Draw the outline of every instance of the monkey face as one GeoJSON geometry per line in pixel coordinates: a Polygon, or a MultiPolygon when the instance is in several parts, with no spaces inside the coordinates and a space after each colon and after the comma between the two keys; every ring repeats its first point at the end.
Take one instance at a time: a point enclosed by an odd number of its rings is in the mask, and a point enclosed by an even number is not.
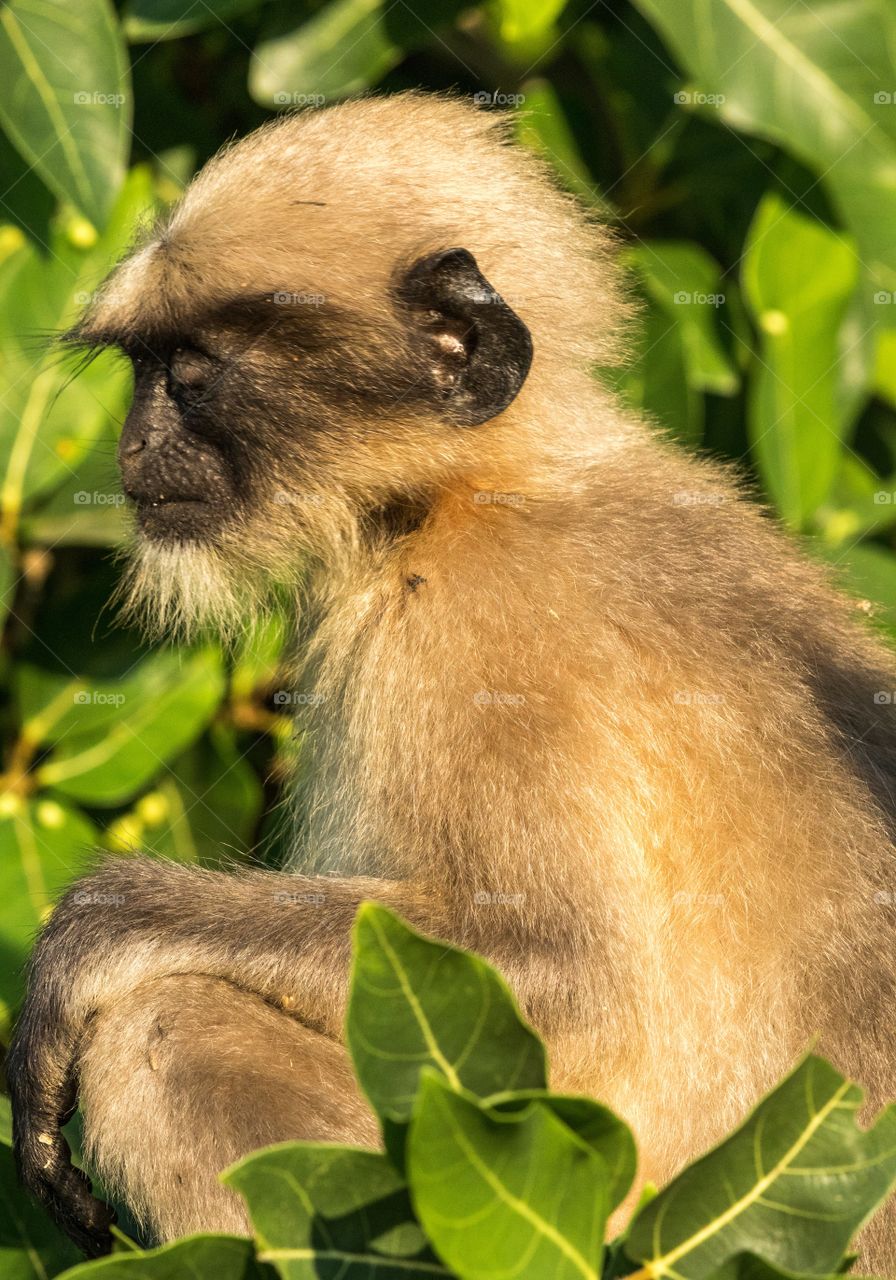
{"type": "Polygon", "coordinates": [[[179,323],[148,325],[110,338],[130,356],[134,372],[134,400],[122,432],[118,455],[124,491],[134,506],[140,537],[163,543],[218,543],[238,527],[243,537],[280,530],[281,541],[307,530],[334,491],[367,508],[413,496],[425,468],[412,462],[429,432],[444,437],[492,421],[512,402],[525,381],[533,352],[528,328],[482,275],[471,252],[456,248],[426,255],[396,270],[380,306],[373,312],[292,290],[237,295],[179,323]]]}
{"type": "Polygon", "coordinates": [[[323,564],[370,537],[390,537],[396,511],[426,512],[442,494],[506,488],[525,452],[545,449],[536,424],[558,418],[571,422],[569,379],[613,358],[616,322],[624,309],[597,241],[529,154],[507,147],[505,124],[459,103],[413,96],[359,101],[279,120],[213,158],[172,211],[114,271],[71,336],[79,344],[119,346],[134,364],[134,397],[118,450],[122,481],[135,515],[130,598],[147,597],[146,615],[160,631],[206,605],[245,618],[245,598],[260,583],[293,585],[311,559],[323,564]]]}

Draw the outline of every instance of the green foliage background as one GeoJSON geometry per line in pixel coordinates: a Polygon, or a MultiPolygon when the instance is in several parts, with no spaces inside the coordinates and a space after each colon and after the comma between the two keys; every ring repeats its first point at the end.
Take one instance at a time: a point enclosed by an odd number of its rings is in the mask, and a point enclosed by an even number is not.
{"type": "Polygon", "coordinates": [[[143,221],[175,198],[192,173],[224,142],[286,108],[310,106],[369,89],[443,88],[514,112],[521,141],[547,156],[559,181],[618,229],[627,270],[644,304],[632,366],[618,378],[621,392],[686,443],[735,460],[813,554],[830,561],[884,629],[896,626],[896,8],[871,0],[492,0],[480,5],[436,0],[7,0],[0,9],[0,669],[0,1045],[7,1042],[31,937],[55,894],[87,863],[91,846],[151,848],[174,858],[216,864],[223,856],[277,858],[281,835],[279,780],[297,745],[277,694],[282,634],[274,627],[244,654],[153,650],[108,609],[126,523],[113,456],[129,393],[127,371],[109,355],[78,376],[47,349],[46,338],[72,322],[143,221]]]}

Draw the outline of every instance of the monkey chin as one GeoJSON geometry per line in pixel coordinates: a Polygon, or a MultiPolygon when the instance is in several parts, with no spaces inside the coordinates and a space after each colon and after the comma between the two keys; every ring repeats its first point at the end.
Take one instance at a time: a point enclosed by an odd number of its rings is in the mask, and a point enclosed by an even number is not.
{"type": "Polygon", "coordinates": [[[243,642],[271,610],[269,591],[257,567],[237,564],[231,551],[221,541],[166,539],[137,534],[125,553],[125,570],[114,599],[126,621],[134,623],[151,639],[172,638],[186,643],[213,635],[234,647],[243,642]]]}

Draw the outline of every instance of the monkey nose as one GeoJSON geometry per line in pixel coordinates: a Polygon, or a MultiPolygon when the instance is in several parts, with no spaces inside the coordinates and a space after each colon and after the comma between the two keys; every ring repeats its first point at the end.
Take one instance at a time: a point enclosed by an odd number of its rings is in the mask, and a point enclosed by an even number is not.
{"type": "Polygon", "coordinates": [[[130,457],[140,453],[146,448],[147,442],[145,436],[137,435],[126,440],[122,438],[119,445],[119,452],[121,457],[130,457]]]}

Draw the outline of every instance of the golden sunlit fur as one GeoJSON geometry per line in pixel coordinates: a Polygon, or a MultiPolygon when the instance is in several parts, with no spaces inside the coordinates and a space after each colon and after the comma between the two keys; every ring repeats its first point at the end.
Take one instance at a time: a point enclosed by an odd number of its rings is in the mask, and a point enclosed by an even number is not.
{"type": "MultiPolygon", "coordinates": [[[[139,542],[129,592],[162,629],[239,628],[273,585],[302,596],[310,634],[297,675],[310,770],[301,787],[294,880],[256,873],[230,877],[143,860],[108,863],[86,885],[127,899],[93,928],[90,958],[78,950],[83,909],[62,903],[38,952],[30,999],[36,1009],[58,970],[70,984],[51,1006],[73,1034],[93,1015],[79,1071],[93,1164],[158,1233],[243,1226],[242,1211],[213,1175],[243,1150],[282,1136],[372,1136],[354,1100],[340,1124],[326,1122],[349,1088],[340,1049],[349,923],[358,900],[375,895],[428,929],[478,949],[502,967],[549,1044],[554,1087],[596,1094],[633,1124],[642,1151],[641,1178],[663,1181],[735,1123],[811,1043],[868,1086],[875,1105],[896,1094],[891,1026],[896,960],[892,938],[895,714],[878,695],[896,690],[895,663],[846,602],[717,466],[688,457],[619,406],[591,371],[618,358],[625,310],[604,234],[550,184],[533,157],[507,144],[504,121],[448,99],[402,94],[284,119],[226,150],[202,172],[165,225],[118,269],[85,323],[86,337],[163,316],[178,324],[241,291],[288,291],[363,318],[371,376],[405,341],[390,291],[398,267],[434,251],[462,244],[533,335],[533,368],[510,407],[482,426],[461,428],[397,402],[385,417],[343,410],[309,388],[279,408],[295,424],[292,444],[267,453],[252,505],[211,544],[139,542]],[[296,1023],[262,1001],[284,1002],[296,1023]]],[[[895,1266],[892,1219],[867,1246],[864,1268],[895,1266]]],[[[264,383],[268,358],[264,335],[239,352],[244,378],[264,383]]],[[[25,1015],[34,1073],[62,1079],[59,1061],[35,1053],[37,1013],[25,1015]]]]}

